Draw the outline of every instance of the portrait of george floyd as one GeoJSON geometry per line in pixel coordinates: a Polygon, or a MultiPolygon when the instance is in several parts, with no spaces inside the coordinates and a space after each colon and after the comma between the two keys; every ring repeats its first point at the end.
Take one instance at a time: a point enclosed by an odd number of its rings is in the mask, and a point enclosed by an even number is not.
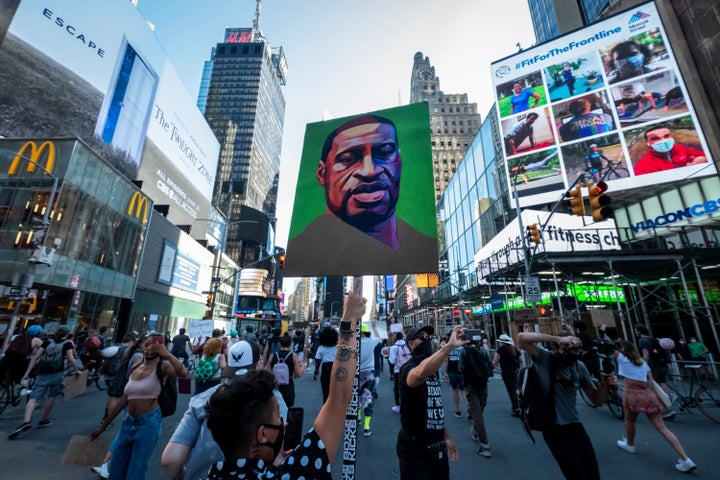
{"type": "Polygon", "coordinates": [[[307,125],[296,191],[283,276],[319,276],[418,273],[436,272],[438,267],[437,231],[428,103],[415,104],[307,125]]]}

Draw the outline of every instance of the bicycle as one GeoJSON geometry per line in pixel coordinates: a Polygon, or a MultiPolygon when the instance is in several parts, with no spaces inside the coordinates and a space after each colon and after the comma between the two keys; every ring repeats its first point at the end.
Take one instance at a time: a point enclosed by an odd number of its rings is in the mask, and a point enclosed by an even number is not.
{"type": "MultiPolygon", "coordinates": [[[[581,359],[595,380],[600,381],[600,371],[608,374],[617,372],[616,364],[616,360],[613,354],[615,347],[613,341],[597,339],[593,341],[593,346],[592,350],[581,353],[581,359]]],[[[623,396],[624,398],[624,385],[619,378],[615,388],[610,389],[607,399],[605,403],[613,416],[618,419],[624,419],[623,396]]],[[[592,408],[597,408],[582,389],[579,389],[580,395],[584,402],[592,408]]]]}
{"type": "Polygon", "coordinates": [[[30,377],[25,385],[18,383],[13,378],[4,378],[0,384],[0,415],[4,412],[6,408],[10,406],[14,407],[20,404],[23,398],[29,399],[28,394],[22,395],[23,391],[27,392],[31,391],[34,385],[35,379],[34,377],[30,377]]]}
{"type": "Polygon", "coordinates": [[[592,177],[593,182],[616,180],[617,179],[630,177],[629,170],[619,162],[607,161],[605,166],[602,170],[598,171],[589,167],[585,167],[585,172],[592,177]]]}
{"type": "Polygon", "coordinates": [[[87,386],[90,387],[94,383],[99,390],[103,391],[107,389],[108,385],[108,379],[104,375],[100,373],[100,367],[102,363],[102,357],[98,358],[90,358],[84,366],[84,369],[88,371],[87,380],[87,386]]]}
{"type": "MultiPolygon", "coordinates": [[[[691,413],[693,408],[697,408],[705,416],[716,423],[720,423],[720,384],[716,383],[706,383],[698,378],[697,371],[704,366],[696,362],[687,362],[677,361],[688,372],[689,382],[687,389],[687,393],[683,392],[679,384],[677,375],[672,376],[672,381],[667,383],[667,385],[671,392],[671,397],[673,401],[671,408],[675,407],[677,411],[682,413],[686,412],[691,413]]],[[[682,379],[683,375],[678,376],[682,379]]]]}

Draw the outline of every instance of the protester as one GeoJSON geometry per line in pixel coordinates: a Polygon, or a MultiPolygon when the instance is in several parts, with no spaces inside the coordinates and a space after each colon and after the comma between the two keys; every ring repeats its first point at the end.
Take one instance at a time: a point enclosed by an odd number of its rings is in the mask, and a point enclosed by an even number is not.
{"type": "Polygon", "coordinates": [[[331,327],[327,326],[322,329],[318,334],[318,346],[315,355],[315,368],[313,380],[316,380],[319,372],[323,398],[323,404],[327,401],[330,385],[330,377],[332,369],[332,365],[336,355],[336,347],[338,340],[338,332],[331,327]]]}
{"type": "Polygon", "coordinates": [[[284,385],[278,385],[278,388],[287,406],[292,407],[295,403],[295,392],[294,377],[301,377],[304,373],[304,367],[295,353],[291,351],[292,338],[286,333],[279,339],[280,350],[270,358],[270,363],[268,367],[271,369],[282,359],[287,366],[289,371],[288,384],[284,385]]]}
{"type": "Polygon", "coordinates": [[[392,408],[393,412],[400,413],[400,397],[399,374],[401,368],[411,358],[411,352],[404,339],[404,336],[402,332],[395,332],[395,341],[393,345],[390,349],[388,360],[393,367],[392,377],[394,384],[394,397],[395,403],[392,408]]]}
{"type": "Polygon", "coordinates": [[[219,384],[221,379],[220,372],[228,365],[225,357],[221,352],[223,345],[221,338],[210,338],[204,345],[202,358],[198,361],[195,373],[195,394],[201,393],[206,390],[219,384]]]}
{"type": "Polygon", "coordinates": [[[407,341],[413,356],[402,368],[399,374],[401,389],[400,404],[401,428],[397,437],[396,451],[399,459],[401,480],[442,480],[449,479],[449,461],[456,461],[458,457],[458,450],[445,425],[445,421],[441,385],[437,372],[444,363],[452,350],[467,343],[464,339],[464,330],[460,327],[454,328],[447,343],[433,354],[430,337],[435,332],[431,326],[410,329],[407,334],[407,341]]]}
{"type": "Polygon", "coordinates": [[[462,397],[467,409],[468,403],[465,394],[465,388],[462,374],[458,368],[460,357],[463,347],[457,347],[451,351],[444,365],[444,377],[445,381],[449,381],[452,390],[452,394],[455,410],[453,415],[457,418],[462,418],[463,416],[460,407],[460,397],[462,397]]]}
{"type": "MultiPolygon", "coordinates": [[[[221,385],[217,385],[191,398],[189,405],[180,422],[163,452],[161,461],[164,472],[170,478],[192,480],[206,477],[209,470],[215,463],[223,460],[223,455],[207,427],[205,408],[211,397],[221,385]]],[[[228,365],[222,372],[223,382],[232,382],[240,378],[256,368],[260,359],[260,350],[257,343],[241,340],[229,348],[228,357],[228,365]]],[[[276,388],[273,392],[278,401],[281,416],[287,418],[287,407],[279,391],[276,388]]]]}
{"type": "Polygon", "coordinates": [[[618,374],[625,378],[625,382],[623,406],[625,415],[625,437],[617,441],[617,446],[629,453],[635,453],[636,421],[639,413],[645,413],[651,423],[680,456],[675,468],[683,472],[689,472],[697,468],[693,461],[688,457],[676,436],[668,429],[663,420],[662,413],[664,409],[650,385],[652,378],[649,365],[642,359],[636,345],[626,341],[620,341],[620,350],[615,352],[619,368],[618,374]]]}
{"type": "MultiPolygon", "coordinates": [[[[670,355],[660,346],[658,341],[649,335],[649,330],[645,325],[639,324],[634,325],[634,332],[637,339],[637,347],[644,361],[649,365],[653,378],[661,387],[666,393],[670,393],[666,383],[667,383],[668,370],[667,366],[670,360],[670,355]]],[[[677,413],[671,409],[667,409],[663,414],[663,418],[668,419],[674,417],[677,413]]]]}
{"type": "Polygon", "coordinates": [[[372,435],[371,426],[371,418],[374,411],[374,405],[377,398],[377,384],[375,380],[375,348],[380,342],[379,334],[377,328],[376,322],[373,318],[371,322],[375,336],[371,336],[370,330],[364,322],[361,326],[360,360],[359,375],[360,408],[358,412],[358,420],[364,415],[363,434],[366,438],[372,435]]]}
{"type": "Polygon", "coordinates": [[[32,325],[27,328],[26,331],[15,336],[10,342],[4,356],[0,360],[0,371],[5,375],[7,374],[14,381],[19,383],[27,369],[31,358],[42,345],[43,341],[40,337],[42,330],[41,325],[32,325]]]}
{"type": "Polygon", "coordinates": [[[49,415],[54,405],[56,397],[62,396],[65,373],[64,359],[68,361],[68,368],[72,368],[75,374],[79,376],[80,372],[76,362],[72,343],[66,339],[69,331],[66,327],[62,326],[57,328],[52,338],[44,341],[31,360],[20,382],[26,381],[37,364],[37,377],[24,411],[23,423],[16,429],[8,435],[8,439],[14,439],[31,428],[31,418],[37,401],[45,398],[44,409],[41,419],[37,425],[39,429],[52,425],[49,415]]]}
{"type": "Polygon", "coordinates": [[[480,445],[476,452],[480,455],[488,458],[492,456],[484,421],[484,410],[487,404],[488,388],[488,379],[492,376],[494,367],[486,349],[482,347],[482,339],[479,344],[474,341],[462,347],[459,360],[458,371],[462,375],[465,386],[469,413],[472,419],[473,425],[471,429],[471,434],[473,441],[478,441],[480,445]]]}
{"type": "Polygon", "coordinates": [[[146,335],[139,341],[144,353],[144,359],[139,359],[133,364],[132,371],[123,396],[113,410],[97,429],[90,434],[93,440],[100,436],[120,412],[127,407],[119,432],[112,443],[111,450],[113,454],[109,469],[109,480],[144,479],[149,463],[161,432],[162,422],[158,400],[162,387],[162,381],[166,381],[168,377],[185,377],[187,373],[181,362],[167,350],[162,335],[146,335]],[[158,369],[164,379],[158,378],[158,369]]]}
{"type": "Polygon", "coordinates": [[[557,336],[534,332],[523,332],[518,334],[519,346],[528,352],[537,368],[541,382],[552,388],[555,406],[555,424],[542,430],[544,440],[567,480],[585,479],[590,480],[600,480],[600,475],[597,459],[590,439],[579,418],[576,407],[578,388],[582,388],[594,405],[601,406],[607,399],[609,391],[608,385],[614,385],[616,381],[615,374],[602,374],[602,382],[596,386],[584,364],[578,360],[577,350],[582,344],[580,339],[571,335],[557,336]],[[555,346],[553,352],[536,345],[540,342],[552,342],[555,346]],[[550,378],[553,371],[555,378],[550,378]]]}
{"type": "Polygon", "coordinates": [[[517,417],[519,414],[519,407],[515,387],[515,380],[517,372],[520,366],[520,356],[518,351],[515,347],[514,341],[508,334],[501,334],[498,338],[498,347],[493,357],[493,367],[500,366],[501,376],[503,381],[511,403],[511,414],[517,417]]]}
{"type": "Polygon", "coordinates": [[[345,418],[352,395],[356,365],[358,355],[355,332],[357,324],[365,312],[366,301],[353,291],[345,300],[336,357],[333,363],[332,381],[328,398],[313,423],[313,427],[304,437],[299,445],[283,445],[285,423],[279,412],[279,405],[273,394],[275,379],[271,372],[264,370],[256,370],[237,380],[220,386],[212,396],[207,407],[207,425],[224,455],[224,461],[216,463],[209,472],[209,479],[247,478],[296,478],[331,479],[332,465],[345,424],[345,418]]]}

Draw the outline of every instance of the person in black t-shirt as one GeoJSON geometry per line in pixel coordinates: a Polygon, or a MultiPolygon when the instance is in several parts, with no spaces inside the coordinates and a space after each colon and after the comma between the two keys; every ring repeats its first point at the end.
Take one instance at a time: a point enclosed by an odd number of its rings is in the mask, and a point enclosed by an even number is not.
{"type": "Polygon", "coordinates": [[[401,480],[440,480],[449,479],[449,460],[456,461],[458,457],[458,450],[445,425],[444,410],[442,402],[442,389],[437,372],[447,359],[452,350],[468,343],[464,338],[464,329],[458,326],[454,329],[447,343],[433,354],[430,336],[435,332],[431,326],[410,329],[407,334],[407,343],[413,355],[401,369],[399,374],[401,391],[400,400],[401,428],[398,434],[396,449],[399,460],[401,480]]]}
{"type": "Polygon", "coordinates": [[[171,352],[175,357],[182,360],[184,366],[187,367],[188,363],[189,356],[187,352],[187,348],[188,344],[192,349],[192,341],[189,336],[185,334],[186,330],[185,328],[179,328],[179,334],[174,337],[171,342],[172,345],[171,352]]]}

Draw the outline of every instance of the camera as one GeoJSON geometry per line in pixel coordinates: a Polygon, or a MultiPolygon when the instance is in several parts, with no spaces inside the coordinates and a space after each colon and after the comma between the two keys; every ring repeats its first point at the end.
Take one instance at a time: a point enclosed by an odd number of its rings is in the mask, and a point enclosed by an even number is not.
{"type": "Polygon", "coordinates": [[[466,329],[464,333],[464,337],[465,339],[470,341],[471,342],[481,342],[482,340],[483,330],[479,329],[466,329]]]}

